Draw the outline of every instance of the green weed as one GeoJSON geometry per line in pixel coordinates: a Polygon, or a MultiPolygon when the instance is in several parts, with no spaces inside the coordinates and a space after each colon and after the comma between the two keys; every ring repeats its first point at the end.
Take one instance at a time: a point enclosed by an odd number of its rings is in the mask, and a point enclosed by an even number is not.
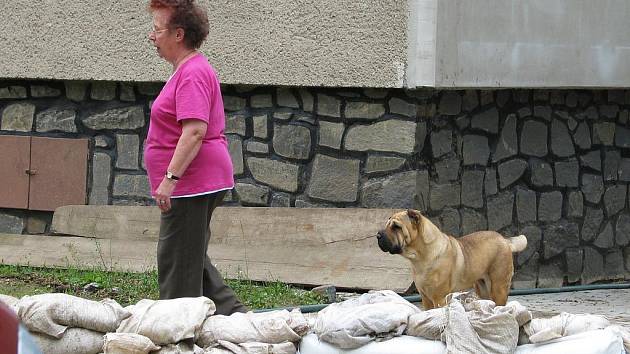
{"type": "MultiPolygon", "coordinates": [[[[25,266],[0,265],[0,293],[17,297],[44,293],[61,292],[89,299],[98,300],[105,298],[112,298],[124,306],[137,303],[140,299],[159,299],[159,293],[156,271],[148,271],[141,273],[107,272],[98,270],[84,270],[73,268],[44,268],[25,266]],[[100,287],[93,291],[85,291],[84,286],[91,283],[97,283],[100,287]]],[[[246,306],[251,309],[258,309],[305,305],[323,303],[324,299],[322,296],[298,287],[279,282],[256,282],[244,279],[226,280],[229,286],[233,288],[237,295],[246,306]]]]}

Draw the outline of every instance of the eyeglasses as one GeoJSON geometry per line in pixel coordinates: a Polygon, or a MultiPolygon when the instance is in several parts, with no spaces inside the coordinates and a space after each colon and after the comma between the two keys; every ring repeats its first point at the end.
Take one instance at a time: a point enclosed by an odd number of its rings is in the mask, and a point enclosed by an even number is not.
{"type": "Polygon", "coordinates": [[[161,33],[170,29],[170,28],[156,29],[155,27],[151,27],[153,28],[149,31],[149,34],[151,34],[155,35],[161,33]]]}

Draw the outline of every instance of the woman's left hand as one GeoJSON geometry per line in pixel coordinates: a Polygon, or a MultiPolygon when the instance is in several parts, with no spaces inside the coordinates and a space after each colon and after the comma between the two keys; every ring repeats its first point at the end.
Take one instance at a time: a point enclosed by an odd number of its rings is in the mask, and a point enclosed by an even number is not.
{"type": "Polygon", "coordinates": [[[155,193],[154,198],[156,201],[157,205],[163,213],[171,209],[171,200],[170,198],[177,182],[164,177],[162,181],[158,187],[155,193]]]}

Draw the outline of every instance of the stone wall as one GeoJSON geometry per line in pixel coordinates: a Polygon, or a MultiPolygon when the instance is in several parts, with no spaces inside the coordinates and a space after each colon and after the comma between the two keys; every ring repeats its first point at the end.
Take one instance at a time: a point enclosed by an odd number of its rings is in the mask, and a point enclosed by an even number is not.
{"type": "MultiPolygon", "coordinates": [[[[227,196],[227,205],[286,207],[316,207],[419,208],[447,232],[457,236],[484,229],[498,230],[507,235],[527,234],[530,246],[515,259],[519,268],[514,282],[516,287],[547,287],[625,278],[630,280],[630,118],[630,90],[542,90],[452,91],[384,89],[224,86],[226,129],[237,182],[236,190],[227,196]]],[[[90,138],[89,204],[152,205],[142,157],[142,146],[148,127],[148,111],[161,85],[106,82],[0,81],[0,133],[90,138]]],[[[0,209],[0,232],[46,233],[51,213],[0,209]]]]}

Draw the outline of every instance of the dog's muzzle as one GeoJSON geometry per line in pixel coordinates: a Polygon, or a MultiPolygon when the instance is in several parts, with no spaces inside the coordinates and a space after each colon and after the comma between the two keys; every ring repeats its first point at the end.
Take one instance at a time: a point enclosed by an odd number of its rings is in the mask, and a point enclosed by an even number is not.
{"type": "Polygon", "coordinates": [[[399,245],[392,245],[388,238],[383,231],[379,231],[377,234],[377,239],[379,247],[383,252],[388,252],[391,254],[399,254],[403,251],[399,245]]]}

